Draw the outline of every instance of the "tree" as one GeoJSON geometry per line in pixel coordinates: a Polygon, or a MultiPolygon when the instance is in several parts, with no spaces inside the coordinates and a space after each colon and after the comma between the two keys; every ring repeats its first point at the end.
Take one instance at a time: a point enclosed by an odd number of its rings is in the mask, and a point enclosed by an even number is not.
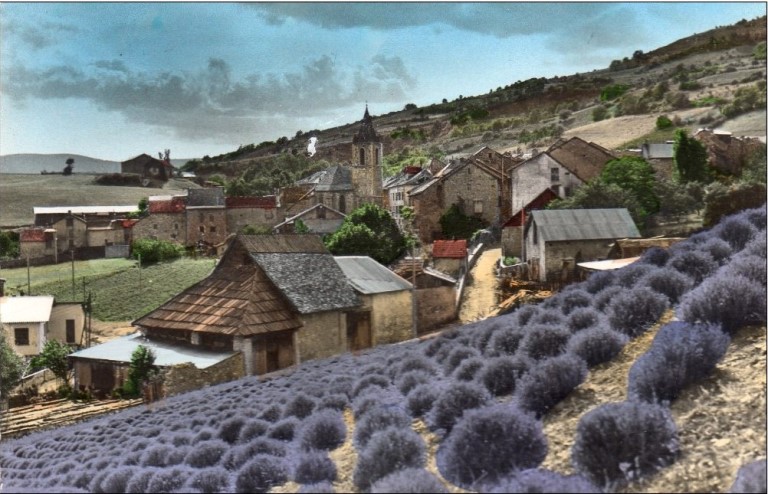
{"type": "Polygon", "coordinates": [[[681,182],[687,182],[696,181],[705,183],[709,182],[710,177],[707,152],[704,146],[697,140],[689,137],[687,133],[684,129],[678,129],[675,133],[675,139],[673,149],[675,167],[675,171],[681,182]]]}
{"type": "Polygon", "coordinates": [[[19,234],[11,231],[0,231],[0,258],[13,259],[17,258],[19,256],[20,250],[19,234]]]}
{"type": "Polygon", "coordinates": [[[610,208],[626,208],[637,226],[641,230],[647,215],[634,194],[614,184],[605,183],[602,179],[598,178],[584,184],[575,191],[574,195],[564,199],[557,199],[547,205],[547,209],[587,209],[610,208]]]}
{"type": "Polygon", "coordinates": [[[325,238],[325,244],[329,251],[336,255],[367,255],[383,264],[389,264],[399,257],[405,249],[407,245],[406,241],[389,212],[373,204],[368,203],[354,210],[346,217],[339,230],[325,238]]]}
{"type": "Polygon", "coordinates": [[[294,223],[294,233],[301,234],[311,233],[309,228],[301,219],[296,219],[294,223]]]}
{"type": "Polygon", "coordinates": [[[154,364],[156,357],[152,350],[140,344],[132,353],[127,380],[124,385],[124,394],[131,396],[138,395],[141,389],[142,384],[146,382],[157,373],[157,369],[154,364]]]}
{"type": "Polygon", "coordinates": [[[72,348],[65,344],[55,340],[47,340],[40,354],[34,357],[31,362],[31,368],[36,369],[49,368],[56,377],[62,380],[66,383],[68,379],[69,366],[67,356],[72,353],[72,348]]]}
{"type": "Polygon", "coordinates": [[[486,227],[487,225],[482,219],[465,215],[457,204],[452,204],[446,212],[441,216],[439,221],[443,235],[447,238],[460,239],[469,239],[477,231],[486,227]]]}
{"type": "Polygon", "coordinates": [[[655,214],[659,209],[659,199],[655,192],[655,171],[650,163],[639,157],[623,157],[608,162],[601,173],[600,177],[607,184],[613,184],[633,194],[643,209],[646,215],[655,214]]]}
{"type": "Polygon", "coordinates": [[[24,373],[25,365],[23,358],[18,355],[7,343],[3,332],[0,332],[0,400],[5,401],[10,391],[22,377],[24,373]]]}

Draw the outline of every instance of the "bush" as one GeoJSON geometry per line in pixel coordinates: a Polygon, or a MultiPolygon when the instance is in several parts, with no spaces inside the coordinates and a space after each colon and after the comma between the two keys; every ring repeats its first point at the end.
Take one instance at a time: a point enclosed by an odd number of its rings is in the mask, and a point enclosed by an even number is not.
{"type": "Polygon", "coordinates": [[[142,265],[168,261],[180,258],[184,253],[184,248],[181,244],[173,243],[161,240],[154,240],[145,238],[134,240],[131,245],[131,252],[133,257],[140,257],[142,265]]]}
{"type": "Polygon", "coordinates": [[[656,269],[654,266],[647,264],[633,263],[616,271],[616,282],[620,285],[626,288],[632,288],[637,286],[640,279],[656,269]]]}
{"type": "Polygon", "coordinates": [[[590,327],[600,324],[603,315],[592,307],[584,307],[582,308],[578,308],[571,312],[566,321],[566,326],[571,332],[575,333],[590,327]]]}
{"type": "Polygon", "coordinates": [[[364,448],[375,433],[386,429],[390,427],[402,428],[406,428],[410,427],[411,421],[410,417],[402,410],[398,408],[382,407],[373,409],[368,413],[356,424],[355,435],[355,440],[359,448],[364,448]]]}
{"type": "Polygon", "coordinates": [[[353,476],[354,485],[361,491],[367,491],[373,483],[396,471],[409,468],[423,468],[426,463],[426,451],[423,439],[415,432],[409,428],[403,429],[390,428],[373,436],[367,446],[358,457],[358,461],[353,476]]]}
{"type": "Polygon", "coordinates": [[[579,475],[565,475],[545,469],[528,469],[516,473],[513,477],[501,481],[487,492],[495,494],[512,493],[546,493],[591,493],[600,492],[599,488],[587,479],[579,475]]]}
{"type": "Polygon", "coordinates": [[[733,483],[728,492],[731,493],[762,493],[766,492],[766,459],[764,458],[742,465],[737,472],[736,478],[733,483]]]}
{"type": "Polygon", "coordinates": [[[484,358],[478,357],[470,357],[461,363],[456,369],[453,374],[454,378],[459,381],[473,381],[478,372],[482,370],[485,364],[484,358]]]}
{"type": "Polygon", "coordinates": [[[718,265],[722,265],[727,262],[733,253],[732,247],[725,241],[717,237],[712,237],[697,247],[699,251],[709,254],[718,265]]]}
{"type": "Polygon", "coordinates": [[[606,310],[607,306],[611,303],[616,296],[628,292],[628,289],[617,285],[614,285],[606,288],[594,296],[593,303],[595,309],[602,312],[606,310]]]}
{"type": "Polygon", "coordinates": [[[521,409],[535,413],[538,417],[542,417],[554,406],[561,401],[586,378],[588,371],[586,362],[577,356],[569,354],[564,354],[559,356],[546,359],[541,361],[530,369],[519,381],[514,398],[521,409]]]}
{"type": "Polygon", "coordinates": [[[335,492],[333,485],[329,482],[321,482],[314,484],[306,484],[301,486],[298,492],[302,494],[330,494],[335,492]]]}
{"type": "Polygon", "coordinates": [[[332,450],[344,443],[346,436],[346,425],[340,412],[332,410],[322,410],[317,412],[305,420],[300,431],[300,443],[303,449],[309,449],[332,450]]]}
{"type": "Polygon", "coordinates": [[[521,356],[501,356],[489,360],[479,377],[480,380],[492,395],[497,396],[502,396],[512,394],[520,377],[527,371],[531,364],[530,360],[521,356]]]}
{"type": "Polygon", "coordinates": [[[372,375],[368,375],[361,378],[355,383],[351,393],[351,398],[355,398],[361,395],[361,393],[371,386],[379,387],[385,389],[390,386],[390,382],[385,376],[374,374],[372,375]]]}
{"type": "Polygon", "coordinates": [[[271,488],[285,483],[288,479],[288,473],[283,459],[281,458],[268,455],[255,455],[253,459],[243,466],[238,473],[236,478],[235,485],[236,492],[241,493],[266,492],[271,488]]]}
{"type": "Polygon", "coordinates": [[[730,339],[717,325],[695,325],[683,322],[673,322],[662,327],[655,337],[649,350],[638,358],[630,369],[628,380],[628,395],[630,399],[665,404],[675,399],[685,387],[704,378],[710,374],[720,359],[725,355],[730,339]]]}
{"type": "Polygon", "coordinates": [[[314,484],[324,482],[332,482],[336,480],[337,476],[337,467],[330,457],[324,452],[315,451],[302,454],[298,459],[296,468],[294,474],[294,481],[301,484],[314,484]]]}
{"type": "Polygon", "coordinates": [[[652,271],[639,281],[639,286],[645,286],[656,292],[665,296],[671,305],[676,304],[680,299],[693,285],[691,278],[673,269],[667,268],[663,268],[652,271]]]}
{"type": "Polygon", "coordinates": [[[396,367],[396,371],[392,377],[397,378],[403,376],[403,375],[412,371],[421,371],[431,375],[437,375],[437,370],[434,364],[428,359],[420,355],[412,355],[403,359],[396,367]]]}
{"type": "Polygon", "coordinates": [[[563,327],[544,325],[534,325],[527,328],[525,336],[520,344],[520,350],[533,359],[537,360],[558,355],[564,351],[571,334],[569,330],[563,327]]]}
{"type": "Polygon", "coordinates": [[[273,423],[278,421],[282,416],[282,408],[279,404],[274,404],[267,407],[258,417],[262,420],[273,423]]]}
{"type": "Polygon", "coordinates": [[[422,494],[433,493],[440,494],[449,492],[448,490],[436,476],[424,469],[418,468],[410,468],[396,471],[380,479],[373,484],[370,489],[370,493],[397,493],[422,494]]]}
{"type": "Polygon", "coordinates": [[[318,409],[322,410],[327,409],[342,411],[349,405],[349,399],[347,395],[342,393],[332,393],[326,395],[322,397],[318,406],[318,409]]]}
{"type": "Polygon", "coordinates": [[[607,308],[609,322],[612,328],[632,338],[639,335],[656,323],[668,307],[668,301],[666,297],[646,287],[638,287],[616,295],[607,308]]]}
{"type": "Polygon", "coordinates": [[[195,448],[191,449],[184,459],[185,463],[195,468],[203,468],[217,465],[225,453],[229,449],[229,445],[225,442],[220,440],[210,440],[198,444],[195,448]]]}
{"type": "Polygon", "coordinates": [[[436,400],[428,418],[429,425],[434,429],[442,429],[449,433],[453,426],[465,411],[471,409],[481,407],[487,404],[491,401],[491,397],[487,390],[480,388],[468,383],[457,382],[451,385],[440,394],[436,400]]]}
{"type": "Polygon", "coordinates": [[[528,323],[540,310],[537,306],[533,305],[524,305],[518,309],[514,312],[516,325],[521,328],[526,326],[528,323]]]}
{"type": "Polygon", "coordinates": [[[757,233],[755,226],[740,215],[733,215],[722,220],[717,226],[713,228],[712,233],[727,242],[735,252],[742,250],[757,233]]]}
{"type": "Polygon", "coordinates": [[[537,467],[547,455],[547,441],[542,429],[542,424],[532,416],[508,404],[498,404],[492,406],[470,411],[461,419],[448,437],[441,445],[437,453],[437,461],[438,469],[445,479],[463,488],[482,491],[486,486],[492,485],[502,478],[520,470],[537,467]]]}
{"type": "MultiPolygon", "coordinates": [[[[207,493],[222,493],[230,491],[230,474],[226,469],[219,467],[201,469],[194,473],[187,482],[186,486],[197,491],[207,493]]],[[[110,492],[124,492],[114,490],[110,492]]]]}
{"type": "Polygon", "coordinates": [[[218,437],[228,443],[233,444],[238,440],[241,430],[245,424],[245,419],[238,417],[233,417],[222,422],[219,431],[218,437]]]}
{"type": "Polygon", "coordinates": [[[610,271],[601,271],[590,274],[585,282],[583,282],[584,289],[589,293],[594,295],[603,290],[613,285],[615,281],[615,274],[610,271]]]}
{"type": "Polygon", "coordinates": [[[300,422],[294,417],[288,417],[274,424],[269,430],[267,434],[269,438],[285,441],[292,441],[300,422]]]}
{"type": "Polygon", "coordinates": [[[287,403],[283,412],[283,418],[294,417],[301,419],[303,419],[311,415],[316,405],[315,401],[311,397],[304,393],[298,393],[291,401],[287,403]]]}
{"type": "Polygon", "coordinates": [[[668,265],[680,272],[690,277],[693,281],[694,285],[698,285],[718,268],[718,264],[709,253],[698,251],[676,251],[668,261],[668,265]]]}
{"type": "Polygon", "coordinates": [[[576,435],[572,448],[571,459],[575,470],[597,485],[606,490],[613,490],[628,483],[648,476],[673,463],[679,454],[679,441],[676,428],[670,412],[661,406],[640,402],[621,402],[601,405],[582,416],[577,426],[576,435]]]}
{"type": "Polygon", "coordinates": [[[568,315],[572,313],[576,309],[590,306],[592,302],[592,294],[585,290],[580,288],[575,288],[562,293],[559,298],[560,300],[560,306],[563,314],[568,315]]]}
{"type": "Polygon", "coordinates": [[[486,356],[509,355],[515,354],[521,342],[525,335],[523,331],[515,327],[507,327],[498,330],[493,334],[488,342],[485,353],[486,356]]]}
{"type": "Polygon", "coordinates": [[[744,250],[740,254],[733,258],[729,264],[724,269],[724,273],[731,275],[736,275],[743,276],[765,287],[767,274],[766,267],[766,258],[755,255],[744,255],[744,250]]]}
{"type": "Polygon", "coordinates": [[[242,425],[244,426],[240,429],[239,438],[239,442],[248,442],[255,438],[262,436],[265,434],[271,425],[269,422],[259,419],[253,419],[242,425]]]}
{"type": "Polygon", "coordinates": [[[663,267],[669,259],[669,254],[667,250],[657,246],[653,246],[646,250],[640,257],[637,262],[638,263],[653,265],[659,267],[663,267]]]}
{"type": "Polygon", "coordinates": [[[152,477],[147,486],[147,492],[158,493],[165,493],[174,492],[180,489],[184,484],[187,478],[188,472],[179,468],[168,468],[166,469],[159,469],[152,477]]]}
{"type": "Polygon", "coordinates": [[[476,357],[480,355],[478,351],[473,348],[465,346],[460,346],[453,349],[446,358],[443,363],[443,369],[446,376],[450,375],[464,360],[472,357],[476,357]]]}
{"type": "Polygon", "coordinates": [[[128,492],[127,489],[129,483],[136,469],[129,467],[118,467],[117,469],[110,471],[101,484],[101,487],[104,492],[110,492],[114,493],[121,492],[128,492]]]}
{"type": "Polygon", "coordinates": [[[743,276],[720,273],[708,279],[703,283],[686,294],[681,300],[678,311],[680,319],[693,323],[707,323],[720,324],[725,332],[732,333],[744,325],[766,323],[766,291],[765,287],[743,276]]]}
{"type": "Polygon", "coordinates": [[[567,346],[567,352],[577,356],[585,361],[588,367],[591,367],[611,360],[618,355],[628,340],[627,336],[602,326],[594,326],[583,330],[571,337],[567,346]]]}
{"type": "Polygon", "coordinates": [[[412,417],[421,417],[430,412],[434,405],[434,404],[441,392],[439,388],[430,383],[426,383],[417,386],[411,390],[407,397],[406,403],[408,412],[412,417]]]}

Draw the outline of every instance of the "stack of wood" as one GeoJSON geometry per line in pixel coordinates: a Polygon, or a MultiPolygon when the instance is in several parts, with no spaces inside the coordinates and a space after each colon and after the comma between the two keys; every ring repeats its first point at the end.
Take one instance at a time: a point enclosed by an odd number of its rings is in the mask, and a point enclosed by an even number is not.
{"type": "Polygon", "coordinates": [[[540,283],[533,281],[523,280],[515,278],[503,278],[500,283],[501,296],[502,300],[499,304],[496,315],[508,313],[523,304],[538,303],[553,295],[552,290],[544,289],[540,283]]]}
{"type": "Polygon", "coordinates": [[[424,261],[420,258],[405,257],[407,258],[402,259],[396,263],[392,270],[399,276],[406,279],[410,279],[414,276],[413,272],[415,269],[415,276],[421,275],[423,272],[424,261]]]}

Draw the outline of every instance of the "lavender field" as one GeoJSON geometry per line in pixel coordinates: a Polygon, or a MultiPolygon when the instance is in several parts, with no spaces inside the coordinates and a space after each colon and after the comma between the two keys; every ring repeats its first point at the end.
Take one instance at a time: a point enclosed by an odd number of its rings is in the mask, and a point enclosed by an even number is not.
{"type": "MultiPolygon", "coordinates": [[[[765,340],[766,306],[766,207],[724,218],[718,225],[668,249],[649,249],[637,263],[616,271],[596,273],[583,283],[572,285],[541,304],[451,330],[432,339],[379,347],[363,353],[307,362],[289,373],[271,378],[251,377],[170,398],[151,406],[132,409],[68,427],[37,433],[0,443],[0,492],[433,492],[638,492],[644,481],[669,469],[689,453],[681,445],[682,430],[670,410],[681,395],[713,374],[732,343],[747,328],[760,327],[759,338],[765,340]],[[653,326],[657,328],[648,348],[633,361],[626,376],[626,400],[599,405],[580,415],[572,438],[568,438],[570,467],[567,471],[543,467],[551,443],[544,426],[553,409],[582,385],[594,369],[604,369],[625,347],[644,337],[653,326]]],[[[765,488],[765,457],[748,458],[726,490],[746,492],[765,488]]]]}

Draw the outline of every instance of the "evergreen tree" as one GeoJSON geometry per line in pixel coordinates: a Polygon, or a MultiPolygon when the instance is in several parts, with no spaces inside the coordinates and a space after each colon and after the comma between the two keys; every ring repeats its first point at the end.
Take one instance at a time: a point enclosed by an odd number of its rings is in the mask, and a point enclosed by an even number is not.
{"type": "Polygon", "coordinates": [[[605,184],[612,184],[618,186],[634,195],[643,210],[643,214],[648,215],[658,212],[660,204],[655,191],[655,171],[650,163],[639,157],[624,157],[607,162],[600,176],[605,184]]]}
{"type": "Polygon", "coordinates": [[[707,151],[703,145],[697,140],[689,137],[684,129],[678,129],[675,134],[674,153],[675,171],[680,181],[684,183],[694,181],[706,183],[710,180],[707,151]]]}

